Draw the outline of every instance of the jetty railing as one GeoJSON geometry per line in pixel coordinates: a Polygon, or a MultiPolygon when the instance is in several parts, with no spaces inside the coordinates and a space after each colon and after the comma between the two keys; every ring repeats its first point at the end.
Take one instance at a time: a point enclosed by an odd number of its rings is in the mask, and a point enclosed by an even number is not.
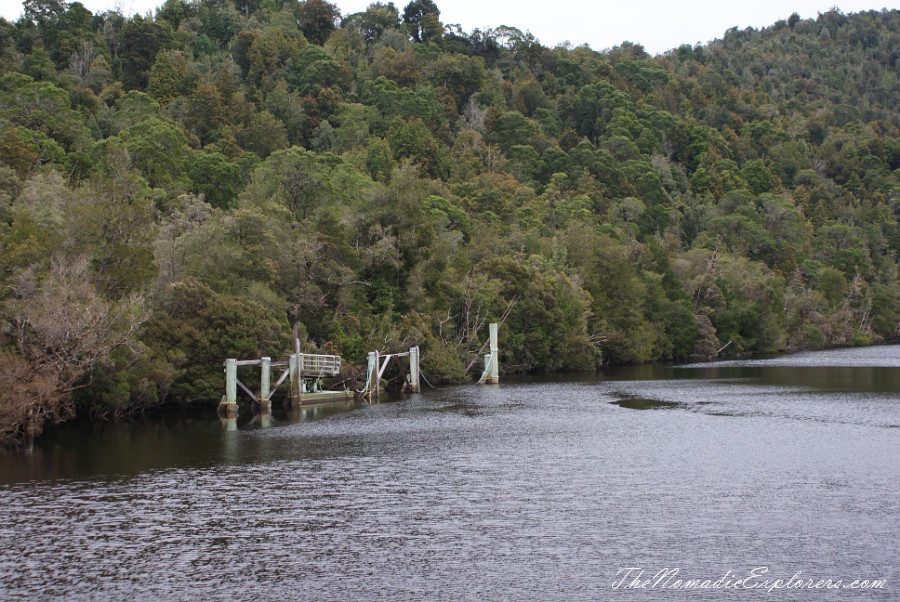
{"type": "Polygon", "coordinates": [[[266,412],[270,407],[270,401],[273,394],[286,379],[290,380],[291,400],[294,405],[302,403],[303,377],[318,379],[327,376],[338,376],[341,370],[341,357],[334,355],[299,354],[290,354],[288,361],[272,362],[269,357],[252,360],[239,360],[232,358],[226,359],[224,363],[226,380],[225,394],[220,402],[220,411],[228,416],[237,414],[237,389],[241,389],[266,412]],[[260,366],[260,388],[257,395],[238,378],[237,368],[243,366],[260,366]],[[271,368],[285,368],[273,387],[271,381],[271,368]]]}
{"type": "Polygon", "coordinates": [[[411,393],[421,393],[420,378],[420,353],[418,345],[410,348],[408,352],[382,355],[377,351],[368,353],[367,359],[366,382],[363,389],[358,391],[366,399],[371,402],[377,402],[380,394],[380,381],[386,370],[391,358],[409,357],[409,371],[407,384],[411,393]]]}
{"type": "MultiPolygon", "coordinates": [[[[326,376],[338,376],[341,372],[341,356],[300,353],[300,341],[295,339],[296,353],[290,354],[287,361],[274,362],[268,357],[252,360],[239,360],[232,358],[225,360],[226,390],[219,407],[220,412],[229,417],[237,415],[237,391],[239,387],[259,405],[264,413],[269,411],[271,396],[286,379],[290,379],[290,398],[293,405],[301,405],[304,391],[304,378],[317,380],[326,376]],[[257,395],[238,379],[237,368],[243,366],[260,366],[260,387],[257,395]],[[273,386],[271,380],[271,368],[285,368],[273,386]]],[[[409,357],[409,371],[404,389],[414,393],[420,393],[420,349],[414,345],[408,352],[381,355],[378,351],[368,353],[365,386],[356,392],[370,402],[378,402],[381,380],[392,358],[409,357]]],[[[492,322],[489,326],[489,339],[482,348],[489,346],[489,353],[484,354],[484,371],[478,384],[499,384],[498,324],[492,322]]]]}

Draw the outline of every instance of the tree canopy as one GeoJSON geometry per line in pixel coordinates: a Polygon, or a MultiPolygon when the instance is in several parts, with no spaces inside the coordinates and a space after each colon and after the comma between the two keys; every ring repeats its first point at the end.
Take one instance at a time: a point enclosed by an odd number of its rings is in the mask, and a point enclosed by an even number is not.
{"type": "Polygon", "coordinates": [[[812,20],[792,16],[762,29],[732,29],[707,45],[684,45],[654,58],[630,42],[600,52],[585,46],[544,47],[532,34],[507,26],[469,32],[441,22],[441,11],[432,0],[374,4],[349,16],[327,1],[167,0],[152,15],[93,14],[78,2],[27,0],[19,22],[0,21],[0,261],[0,439],[14,442],[38,433],[43,423],[82,413],[118,417],[166,403],[212,404],[221,396],[221,361],[229,354],[285,354],[292,333],[302,333],[304,349],[340,353],[349,366],[361,366],[370,349],[387,353],[420,344],[423,368],[431,381],[465,380],[470,357],[482,346],[488,323],[508,315],[500,332],[503,370],[530,372],[595,370],[604,365],[869,344],[896,339],[900,322],[900,71],[900,10],[844,14],[834,8],[812,20]]]}

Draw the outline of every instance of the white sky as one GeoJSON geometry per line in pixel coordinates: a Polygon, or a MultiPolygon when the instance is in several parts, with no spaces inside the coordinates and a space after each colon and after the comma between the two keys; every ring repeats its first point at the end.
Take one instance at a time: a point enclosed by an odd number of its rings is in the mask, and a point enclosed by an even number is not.
{"type": "MultiPolygon", "coordinates": [[[[684,44],[705,43],[723,35],[728,28],[765,27],[796,12],[803,18],[813,18],[837,5],[844,14],[864,11],[900,8],[900,0],[752,0],[746,3],[727,0],[633,0],[605,2],[594,0],[436,0],[443,24],[459,24],[465,32],[506,25],[533,33],[544,46],[552,47],[567,41],[576,46],[586,44],[598,51],[618,45],[625,41],[642,44],[650,54],[657,54],[684,44]]],[[[160,6],[165,0],[80,0],[92,13],[116,7],[126,15],[143,14],[160,6]]],[[[22,0],[0,0],[0,15],[10,20],[17,20],[22,14],[22,0]]],[[[337,4],[343,16],[364,10],[373,0],[337,0],[337,4]]],[[[401,12],[409,0],[393,0],[401,12]]]]}

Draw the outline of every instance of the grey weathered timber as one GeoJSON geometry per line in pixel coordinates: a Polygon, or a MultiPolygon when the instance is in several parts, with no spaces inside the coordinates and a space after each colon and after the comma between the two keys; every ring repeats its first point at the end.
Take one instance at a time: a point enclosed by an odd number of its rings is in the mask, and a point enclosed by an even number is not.
{"type": "Polygon", "coordinates": [[[225,362],[226,386],[226,392],[219,406],[219,412],[227,418],[237,416],[237,363],[235,359],[230,359],[225,362]]]}
{"type": "Polygon", "coordinates": [[[261,375],[259,401],[261,407],[261,411],[268,412],[271,406],[270,404],[271,366],[271,357],[261,357],[261,375]]]}
{"type": "Polygon", "coordinates": [[[410,372],[409,376],[410,392],[414,393],[418,393],[421,391],[420,382],[419,357],[419,350],[418,345],[410,348],[409,356],[410,372]]]}
{"type": "Polygon", "coordinates": [[[299,405],[301,402],[301,395],[302,385],[298,363],[298,354],[291,354],[289,358],[290,398],[292,405],[299,405]]]}
{"type": "Polygon", "coordinates": [[[300,405],[304,390],[303,377],[318,379],[324,376],[335,376],[340,374],[341,366],[341,357],[334,355],[299,354],[300,345],[298,339],[295,346],[298,353],[290,354],[287,362],[272,362],[268,356],[257,360],[239,360],[230,358],[225,361],[226,383],[226,393],[220,404],[220,411],[237,415],[237,391],[238,387],[260,405],[260,411],[264,414],[270,412],[272,396],[277,388],[289,377],[290,383],[289,397],[293,405],[300,405]],[[237,378],[237,368],[241,366],[256,366],[260,366],[260,388],[258,396],[251,391],[237,378]],[[273,388],[271,384],[271,369],[274,367],[286,368],[278,379],[273,388]]]}
{"type": "Polygon", "coordinates": [[[366,395],[370,403],[377,403],[379,394],[379,353],[376,351],[367,353],[367,386],[366,395]]]}
{"type": "MultiPolygon", "coordinates": [[[[300,406],[307,395],[315,402],[341,395],[339,391],[319,390],[319,379],[325,376],[338,376],[341,372],[341,357],[334,355],[301,354],[299,340],[295,340],[295,353],[290,354],[286,362],[272,362],[270,357],[252,360],[227,359],[225,363],[226,371],[226,393],[219,408],[237,414],[237,388],[241,389],[259,405],[262,415],[270,412],[272,395],[287,378],[290,383],[289,396],[292,406],[300,406]],[[251,391],[237,378],[237,368],[241,366],[256,366],[260,366],[260,389],[258,395],[251,391]],[[272,387],[272,367],[282,367],[286,368],[272,387]],[[312,387],[308,391],[304,379],[313,381],[312,387]]],[[[356,392],[371,403],[378,403],[380,395],[380,382],[392,358],[409,357],[409,372],[404,389],[414,393],[421,392],[420,348],[415,346],[404,353],[382,355],[377,351],[368,353],[365,389],[356,392]]],[[[345,388],[344,394],[349,395],[345,388]]]]}
{"type": "Polygon", "coordinates": [[[484,356],[485,367],[484,372],[478,384],[499,384],[499,378],[498,323],[491,323],[489,326],[489,338],[490,352],[484,356]]]}
{"type": "Polygon", "coordinates": [[[409,392],[421,393],[420,381],[421,377],[420,362],[420,351],[417,346],[410,348],[409,352],[382,355],[377,351],[369,352],[367,356],[366,385],[364,389],[358,392],[369,402],[377,403],[380,393],[380,381],[386,371],[391,359],[394,358],[409,357],[409,369],[408,380],[409,392]]]}
{"type": "Polygon", "coordinates": [[[237,399],[237,361],[234,359],[227,359],[225,364],[226,380],[226,403],[236,403],[237,399]]]}
{"type": "Polygon", "coordinates": [[[302,365],[301,371],[303,375],[310,376],[336,376],[340,374],[341,368],[341,356],[329,355],[300,354],[302,365]]]}

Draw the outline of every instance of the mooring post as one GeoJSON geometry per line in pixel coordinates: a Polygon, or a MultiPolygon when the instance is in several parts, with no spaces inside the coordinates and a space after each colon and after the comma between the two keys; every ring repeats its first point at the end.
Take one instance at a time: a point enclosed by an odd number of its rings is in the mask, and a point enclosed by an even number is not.
{"type": "Polygon", "coordinates": [[[489,330],[490,346],[492,359],[489,377],[491,384],[495,384],[499,383],[499,364],[498,341],[498,323],[491,323],[489,326],[489,330]]]}
{"type": "Polygon", "coordinates": [[[260,365],[261,369],[260,390],[259,397],[261,409],[261,412],[265,413],[269,412],[271,407],[270,399],[271,376],[271,357],[262,357],[260,365]]]}
{"type": "Polygon", "coordinates": [[[292,406],[301,404],[301,382],[297,354],[291,354],[289,357],[289,374],[291,389],[290,397],[292,406]]]}
{"type": "Polygon", "coordinates": [[[305,362],[303,354],[298,351],[297,353],[298,361],[297,363],[298,379],[300,383],[300,389],[299,387],[301,403],[302,399],[303,393],[308,392],[306,385],[303,380],[303,375],[305,367],[305,362]]]}
{"type": "Polygon", "coordinates": [[[380,367],[380,354],[377,350],[375,353],[375,367],[373,383],[374,387],[374,400],[376,403],[380,402],[380,382],[381,378],[380,367]]]}
{"type": "Polygon", "coordinates": [[[226,403],[236,403],[237,387],[237,372],[236,374],[237,363],[237,359],[227,359],[225,368],[226,376],[226,403]]]}
{"type": "Polygon", "coordinates": [[[410,347],[409,353],[410,377],[410,391],[413,393],[420,393],[420,382],[419,359],[419,346],[410,347]]]}
{"type": "Polygon", "coordinates": [[[378,383],[379,379],[378,372],[379,368],[378,353],[377,351],[375,352],[369,352],[367,355],[367,377],[368,389],[366,393],[370,402],[376,402],[378,395],[378,383]]]}
{"type": "Polygon", "coordinates": [[[489,326],[489,339],[490,353],[484,355],[484,372],[478,384],[499,384],[499,363],[498,340],[498,323],[491,323],[489,326]]]}
{"type": "Polygon", "coordinates": [[[226,390],[225,397],[221,405],[225,406],[222,409],[226,417],[232,417],[237,415],[237,359],[226,359],[225,365],[226,385],[226,390]]]}

